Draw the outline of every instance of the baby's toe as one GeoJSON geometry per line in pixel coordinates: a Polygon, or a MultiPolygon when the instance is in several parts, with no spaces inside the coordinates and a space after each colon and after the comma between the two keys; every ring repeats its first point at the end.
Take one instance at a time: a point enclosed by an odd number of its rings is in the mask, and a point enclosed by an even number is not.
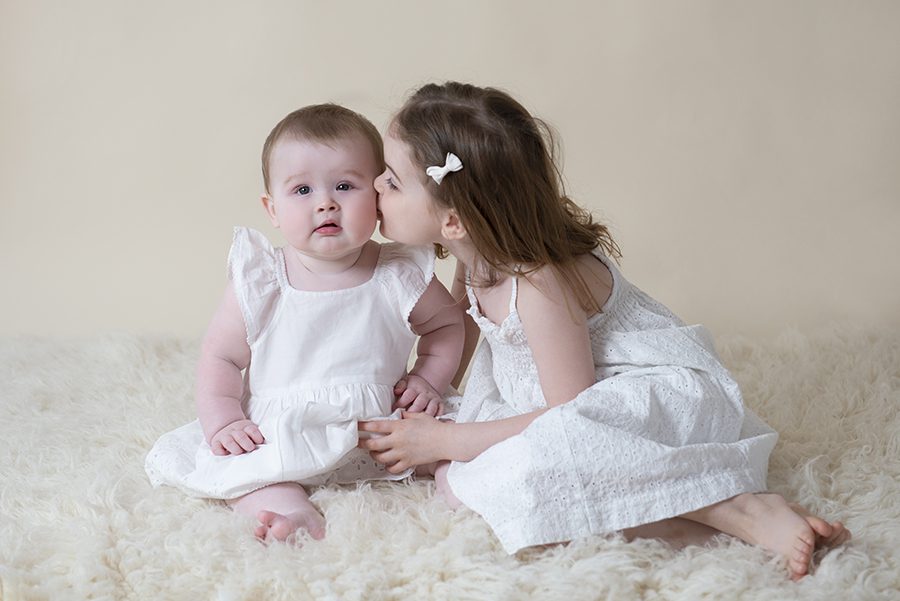
{"type": "Polygon", "coordinates": [[[280,516],[276,513],[268,510],[260,510],[257,514],[257,519],[260,524],[268,528],[272,527],[272,523],[280,516]]]}

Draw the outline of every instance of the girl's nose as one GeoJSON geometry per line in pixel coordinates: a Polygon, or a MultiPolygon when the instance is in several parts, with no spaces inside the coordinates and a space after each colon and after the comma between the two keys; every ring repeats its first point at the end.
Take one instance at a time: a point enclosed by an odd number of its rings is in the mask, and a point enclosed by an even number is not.
{"type": "Polygon", "coordinates": [[[382,181],[383,177],[383,174],[376,177],[373,183],[373,186],[378,193],[380,194],[382,193],[383,185],[382,181]]]}

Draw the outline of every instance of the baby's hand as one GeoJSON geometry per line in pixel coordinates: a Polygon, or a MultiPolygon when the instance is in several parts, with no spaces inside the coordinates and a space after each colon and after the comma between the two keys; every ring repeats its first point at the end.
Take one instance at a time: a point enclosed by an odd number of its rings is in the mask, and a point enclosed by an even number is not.
{"type": "Polygon", "coordinates": [[[255,423],[247,419],[242,419],[231,423],[219,430],[212,438],[210,442],[211,451],[215,455],[238,455],[255,450],[258,444],[264,443],[265,439],[255,423]]]}
{"type": "Polygon", "coordinates": [[[423,412],[430,416],[434,417],[443,413],[442,397],[425,379],[419,376],[410,374],[398,381],[394,388],[394,394],[398,397],[394,406],[405,409],[409,412],[423,412]]]}

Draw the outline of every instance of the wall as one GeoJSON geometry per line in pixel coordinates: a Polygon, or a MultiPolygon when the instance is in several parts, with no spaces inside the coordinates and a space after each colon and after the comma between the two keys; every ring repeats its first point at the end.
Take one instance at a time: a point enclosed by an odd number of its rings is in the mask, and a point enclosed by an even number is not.
{"type": "Polygon", "coordinates": [[[0,333],[74,336],[115,331],[193,336],[201,334],[224,286],[224,260],[233,224],[250,225],[275,236],[260,208],[259,150],[270,127],[291,109],[313,102],[336,101],[363,112],[382,128],[410,90],[427,81],[456,79],[505,88],[557,128],[563,142],[565,172],[571,194],[610,223],[625,253],[622,267],[628,277],[690,321],[702,321],[718,332],[771,335],[788,326],[807,328],[838,320],[900,326],[900,3],[805,0],[556,3],[490,2],[270,2],[253,4],[210,1],[134,3],[99,0],[72,3],[41,1],[0,4],[0,66],[4,90],[0,98],[0,333]]]}

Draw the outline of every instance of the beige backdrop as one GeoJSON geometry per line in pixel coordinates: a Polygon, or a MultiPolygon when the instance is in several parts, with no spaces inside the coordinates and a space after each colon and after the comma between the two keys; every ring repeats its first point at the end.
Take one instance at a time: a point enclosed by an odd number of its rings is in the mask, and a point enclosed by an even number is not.
{"type": "Polygon", "coordinates": [[[627,276],[690,321],[703,321],[715,331],[767,336],[791,325],[805,328],[836,320],[900,326],[900,2],[806,0],[535,2],[224,2],[217,0],[126,2],[111,0],[1,2],[0,63],[2,70],[0,165],[0,332],[66,336],[118,331],[195,336],[201,334],[224,285],[224,262],[233,224],[251,225],[273,235],[257,201],[261,186],[258,159],[264,136],[281,116],[304,104],[333,100],[365,113],[381,128],[409,91],[424,82],[456,79],[506,88],[557,128],[563,140],[567,181],[573,195],[611,224],[625,254],[622,264],[627,276]]]}

